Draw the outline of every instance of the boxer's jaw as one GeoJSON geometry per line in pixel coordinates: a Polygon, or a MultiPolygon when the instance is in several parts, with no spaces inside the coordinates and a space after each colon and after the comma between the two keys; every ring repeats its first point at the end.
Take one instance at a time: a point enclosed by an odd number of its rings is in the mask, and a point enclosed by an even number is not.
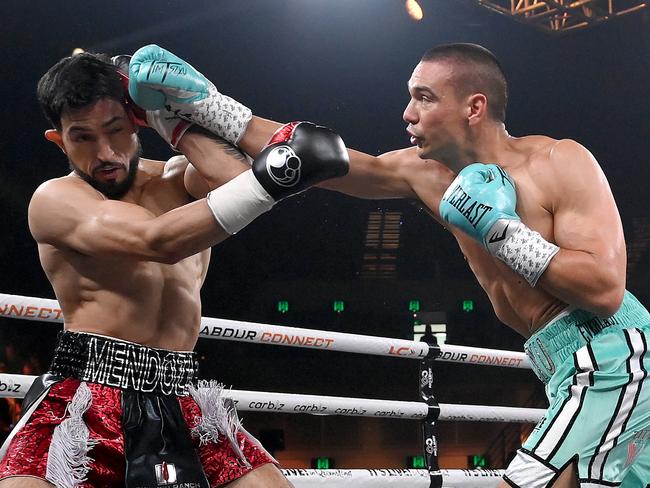
{"type": "Polygon", "coordinates": [[[137,129],[129,117],[122,103],[109,98],[103,98],[90,105],[76,109],[66,109],[61,119],[61,145],[68,158],[71,169],[82,179],[108,197],[115,199],[122,197],[131,187],[136,175],[141,152],[137,129]]]}
{"type": "MultiPolygon", "coordinates": [[[[68,160],[70,169],[83,180],[101,193],[111,199],[118,199],[124,196],[132,186],[136,178],[141,152],[141,147],[139,143],[137,151],[129,161],[125,176],[121,179],[95,177],[84,172],[70,159],[68,160]]],[[[118,164],[110,162],[103,164],[97,165],[92,174],[102,173],[104,167],[113,167],[118,164]]]]}

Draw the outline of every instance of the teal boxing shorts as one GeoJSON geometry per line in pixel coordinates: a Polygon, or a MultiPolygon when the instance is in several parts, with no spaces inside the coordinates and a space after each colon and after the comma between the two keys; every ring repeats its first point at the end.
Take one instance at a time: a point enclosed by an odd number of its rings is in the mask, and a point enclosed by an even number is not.
{"type": "Polygon", "coordinates": [[[621,307],[613,316],[603,319],[583,310],[566,311],[534,334],[525,344],[525,350],[537,375],[546,385],[546,392],[550,405],[545,415],[520,449],[506,471],[504,479],[511,487],[532,488],[550,487],[568,465],[575,464],[580,488],[612,487],[642,488],[650,485],[650,448],[645,448],[650,440],[650,384],[646,384],[650,363],[648,340],[650,336],[650,312],[627,290],[621,307]]]}

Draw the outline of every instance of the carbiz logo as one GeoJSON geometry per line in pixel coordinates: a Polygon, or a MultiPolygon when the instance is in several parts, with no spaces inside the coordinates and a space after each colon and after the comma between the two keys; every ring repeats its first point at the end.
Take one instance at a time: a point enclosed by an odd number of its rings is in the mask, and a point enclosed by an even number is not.
{"type": "Polygon", "coordinates": [[[19,383],[6,383],[0,380],[0,392],[9,392],[16,393],[20,392],[21,384],[19,383]]]}

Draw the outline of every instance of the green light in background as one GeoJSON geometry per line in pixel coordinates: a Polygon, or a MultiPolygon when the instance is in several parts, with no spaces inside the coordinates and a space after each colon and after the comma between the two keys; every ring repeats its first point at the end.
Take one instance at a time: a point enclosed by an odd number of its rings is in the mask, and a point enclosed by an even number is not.
{"type": "Polygon", "coordinates": [[[469,460],[470,468],[486,468],[488,465],[486,456],[480,455],[471,455],[473,456],[469,456],[469,460]]]}
{"type": "Polygon", "coordinates": [[[344,311],[345,307],[345,302],[342,300],[336,300],[334,301],[333,302],[333,310],[338,313],[340,313],[344,311]]]}
{"type": "Polygon", "coordinates": [[[331,465],[330,458],[326,457],[319,457],[314,459],[314,465],[315,469],[330,469],[331,465]]]}
{"type": "Polygon", "coordinates": [[[287,313],[289,310],[289,302],[285,300],[279,300],[277,303],[277,308],[278,312],[283,313],[287,313]]]}
{"type": "Polygon", "coordinates": [[[409,311],[413,312],[414,313],[419,311],[420,309],[420,301],[418,300],[410,300],[409,303],[409,311]]]}
{"type": "Polygon", "coordinates": [[[474,309],[474,301],[472,300],[463,300],[462,307],[463,311],[466,312],[472,312],[474,309]]]}
{"type": "Polygon", "coordinates": [[[408,458],[408,468],[417,469],[426,469],[426,466],[425,457],[420,455],[421,456],[413,456],[408,458]]]}

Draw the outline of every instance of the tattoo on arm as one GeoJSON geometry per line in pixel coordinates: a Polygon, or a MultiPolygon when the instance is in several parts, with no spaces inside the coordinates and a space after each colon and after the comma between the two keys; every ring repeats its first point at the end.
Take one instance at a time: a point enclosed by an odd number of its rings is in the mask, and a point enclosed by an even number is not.
{"type": "Polygon", "coordinates": [[[233,157],[238,160],[242,161],[247,162],[246,156],[244,154],[241,150],[229,142],[213,133],[201,127],[194,125],[187,131],[200,134],[214,141],[217,145],[223,149],[225,153],[233,157]]]}

